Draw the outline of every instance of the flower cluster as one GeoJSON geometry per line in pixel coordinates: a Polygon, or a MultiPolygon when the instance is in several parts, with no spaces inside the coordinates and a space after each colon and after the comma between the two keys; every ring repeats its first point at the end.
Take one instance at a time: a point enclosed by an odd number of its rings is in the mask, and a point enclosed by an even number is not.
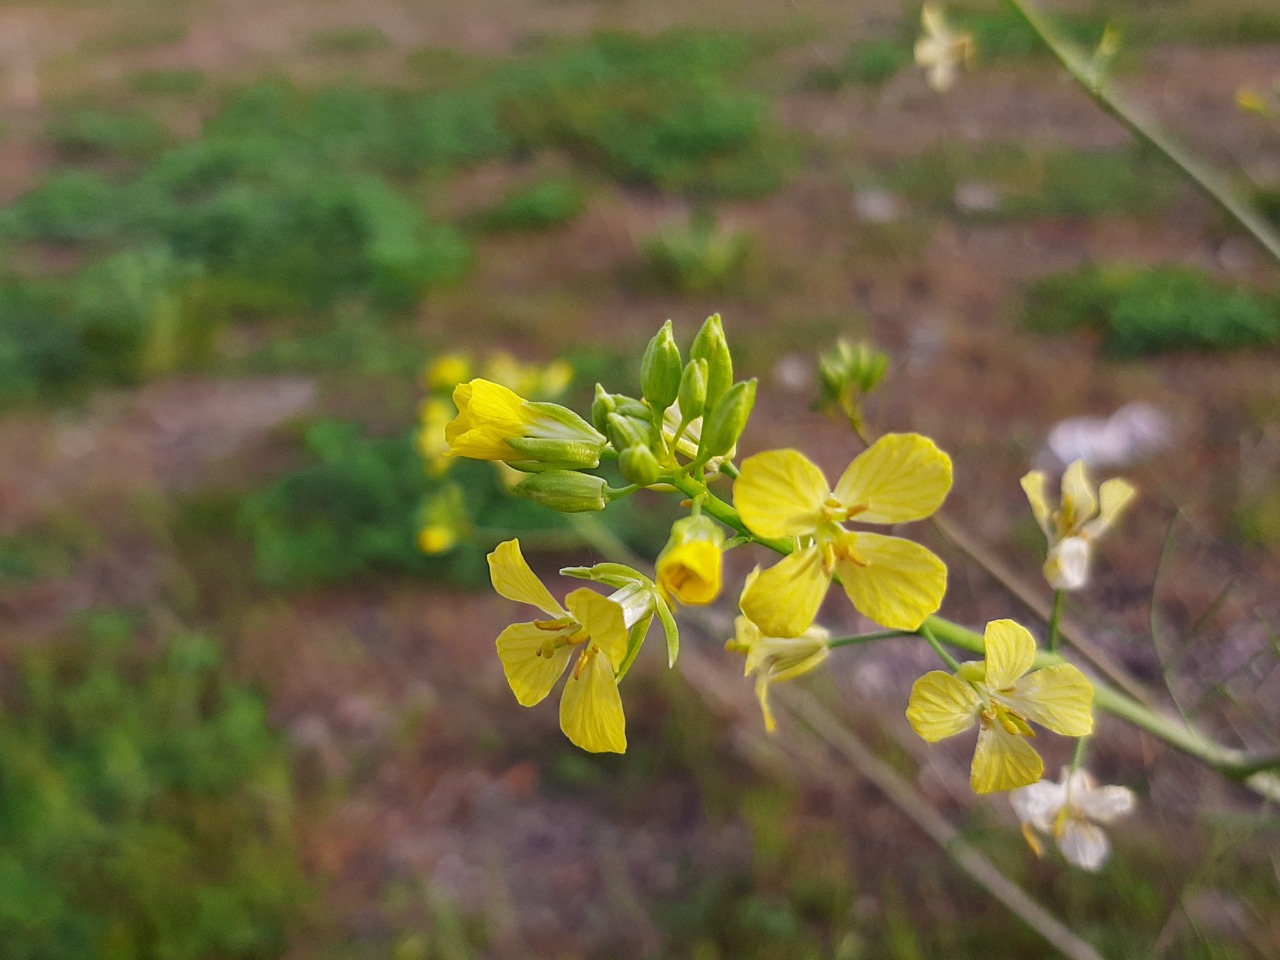
{"type": "MultiPolygon", "coordinates": [[[[627,727],[619,687],[640,653],[655,618],[665,627],[667,664],[674,665],[680,648],[675,616],[680,607],[713,605],[725,587],[724,552],[752,542],[782,556],[751,571],[737,596],[740,611],[725,649],[743,655],[768,731],[777,727],[769,696],[772,684],[800,677],[825,663],[834,647],[880,636],[833,638],[816,620],[831,585],[837,583],[856,611],[893,634],[928,638],[953,669],[931,671],[914,682],[906,712],[911,727],[929,743],[978,727],[970,784],[976,793],[1021,790],[1015,802],[1029,829],[1057,837],[1069,859],[1085,865],[1100,863],[1099,842],[1084,821],[1103,822],[1120,801],[1097,802],[1072,778],[1053,814],[1042,758],[1033,744],[1037,726],[1069,738],[1092,733],[1094,686],[1082,672],[1053,652],[1041,652],[1029,630],[1010,620],[995,620],[969,643],[984,659],[958,664],[937,644],[928,626],[947,594],[947,565],[926,546],[898,535],[898,526],[929,518],[942,506],[953,484],[952,460],[932,439],[915,433],[888,433],[865,445],[833,483],[816,463],[794,448],[766,450],[736,462],[738,446],[755,403],[756,381],[738,381],[720,316],[709,317],[683,355],[669,320],[648,343],[639,368],[639,397],[597,386],[587,417],[558,403],[528,399],[513,387],[482,376],[455,385],[452,416],[425,446],[444,459],[466,457],[500,463],[516,476],[511,492],[562,513],[595,512],[644,490],[678,494],[686,508],[655,560],[652,577],[617,562],[561,569],[613,592],[579,588],[558,602],[531,570],[516,539],[503,542],[488,556],[494,589],[503,597],[538,608],[543,618],[509,625],[496,639],[499,658],[517,702],[530,707],[546,698],[564,675],[560,725],[572,742],[589,751],[623,752],[627,727]]],[[[1061,505],[1049,508],[1044,475],[1032,472],[1021,481],[1050,545],[1045,576],[1064,589],[1084,583],[1090,545],[1116,518],[1134,493],[1125,481],[1109,480],[1095,493],[1082,464],[1073,464],[1063,481],[1061,505]]],[[[884,378],[887,360],[868,348],[843,344],[821,359],[825,405],[846,415],[861,432],[862,401],[884,378]]]]}

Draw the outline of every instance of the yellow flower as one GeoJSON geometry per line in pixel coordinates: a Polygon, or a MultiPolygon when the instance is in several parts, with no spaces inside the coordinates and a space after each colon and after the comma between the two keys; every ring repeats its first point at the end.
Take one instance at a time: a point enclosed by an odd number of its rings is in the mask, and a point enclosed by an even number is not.
{"type": "Polygon", "coordinates": [[[924,34],[917,40],[914,50],[914,56],[917,64],[928,68],[928,82],[933,89],[943,93],[954,85],[958,69],[962,64],[967,65],[972,61],[975,49],[972,35],[967,32],[955,32],[947,22],[940,5],[927,1],[922,7],[921,18],[924,34]]]}
{"type": "MultiPolygon", "coordinates": [[[[800,636],[783,638],[766,636],[748,616],[742,615],[735,619],[735,638],[726,643],[726,650],[746,654],[745,675],[756,672],[756,694],[759,701],[766,729],[772,733],[776,727],[776,721],[768,701],[769,688],[772,683],[790,680],[812,670],[824,662],[829,654],[827,630],[813,625],[800,636]]],[[[748,585],[758,574],[758,568],[748,577],[748,585]]]]}
{"type": "Polygon", "coordinates": [[[446,426],[445,435],[451,455],[483,460],[505,461],[513,466],[534,469],[556,468],[563,469],[591,468],[597,466],[607,439],[571,410],[553,403],[528,401],[510,389],[484,379],[476,379],[458,386],[452,395],[459,414],[446,426]]]}
{"type": "Polygon", "coordinates": [[[914,630],[939,608],[946,589],[946,566],[931,551],[908,540],[876,533],[847,530],[842,521],[894,524],[926,518],[940,506],[952,484],[951,460],[929,439],[917,434],[887,434],[854,459],[832,490],[820,469],[799,452],[790,449],[764,452],[744,461],[734,487],[735,505],[750,532],[765,538],[796,538],[797,549],[745,587],[741,601],[743,612],[769,636],[799,636],[812,624],[832,579],[837,574],[854,607],[871,619],[893,629],[914,630]]]}
{"type": "Polygon", "coordinates": [[[419,550],[429,555],[439,555],[449,552],[464,537],[470,533],[470,523],[461,486],[452,482],[444,482],[427,500],[422,510],[418,541],[419,550]]]}
{"type": "Polygon", "coordinates": [[[714,521],[704,515],[682,518],[673,524],[670,538],[655,561],[657,584],[663,598],[670,604],[676,601],[688,605],[708,605],[720,595],[722,580],[722,545],[725,538],[724,530],[714,521]]]}
{"type": "Polygon", "coordinates": [[[1047,477],[1042,471],[1033,471],[1022,477],[1021,484],[1038,523],[1048,538],[1049,552],[1043,567],[1044,577],[1054,589],[1073,590],[1083,587],[1088,581],[1092,542],[1114,524],[1137,492],[1135,487],[1126,480],[1114,478],[1103,483],[1096,494],[1084,462],[1078,459],[1068,467],[1062,479],[1060,507],[1052,511],[1045,495],[1047,477]]]}
{"type": "Polygon", "coordinates": [[[562,607],[527,565],[516,539],[503,542],[488,556],[492,582],[497,592],[508,599],[538,607],[550,618],[509,625],[495,642],[509,684],[519,703],[530,707],[544,700],[566,669],[576,648],[580,652],[563,690],[560,708],[561,729],[574,744],[590,752],[626,752],[625,720],[616,675],[628,650],[628,628],[623,605],[585,587],[569,593],[562,607]]]}
{"type": "Polygon", "coordinates": [[[453,406],[445,399],[438,397],[428,397],[422,403],[420,409],[420,425],[415,437],[416,446],[425,463],[428,476],[439,477],[447,473],[452,463],[449,453],[449,444],[446,438],[446,427],[455,414],[453,406]]]}
{"type": "Polygon", "coordinates": [[[423,383],[428,390],[435,392],[449,392],[458,384],[468,379],[471,372],[471,363],[469,358],[461,354],[452,353],[439,355],[427,367],[423,375],[423,383]]]}
{"type": "Polygon", "coordinates": [[[961,733],[978,723],[980,730],[971,771],[971,787],[977,793],[1005,791],[1037,782],[1043,772],[1043,760],[1025,738],[1035,736],[1030,720],[1064,736],[1086,736],[1092,732],[1093,686],[1080,670],[1071,664],[1058,664],[1031,672],[1037,648],[1030,631],[1009,619],[989,622],[984,635],[986,660],[963,663],[956,675],[934,670],[915,681],[906,715],[914,730],[929,743],[961,733]]]}

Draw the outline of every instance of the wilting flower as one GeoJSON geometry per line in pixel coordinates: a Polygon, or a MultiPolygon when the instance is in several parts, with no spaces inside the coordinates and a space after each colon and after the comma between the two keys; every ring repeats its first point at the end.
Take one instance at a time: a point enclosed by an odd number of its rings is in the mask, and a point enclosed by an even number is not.
{"type": "Polygon", "coordinates": [[[679,602],[688,605],[708,605],[719,596],[722,580],[722,547],[725,537],[723,528],[712,519],[704,515],[681,518],[673,524],[669,539],[655,561],[657,584],[668,603],[679,602]]]}
{"type": "Polygon", "coordinates": [[[1096,493],[1083,460],[1077,460],[1068,467],[1062,479],[1060,504],[1057,510],[1051,510],[1045,494],[1047,479],[1042,471],[1033,471],[1022,477],[1021,484],[1038,523],[1048,539],[1049,551],[1043,569],[1044,577],[1054,589],[1073,590],[1083,587],[1088,581],[1092,542],[1114,524],[1136,493],[1136,488],[1126,480],[1114,478],[1103,483],[1096,493]]]}
{"type": "Polygon", "coordinates": [[[1071,664],[1056,664],[1029,673],[1036,657],[1036,643],[1028,630],[1010,619],[989,622],[984,635],[986,661],[962,663],[956,675],[934,670],[917,680],[912,689],[906,715],[914,730],[929,743],[961,733],[978,723],[980,730],[971,771],[971,785],[976,794],[1003,791],[1035,783],[1043,773],[1043,760],[1026,739],[1035,736],[1029,720],[1065,736],[1086,736],[1092,731],[1093,686],[1080,670],[1071,664]]]}
{"type": "Polygon", "coordinates": [[[452,455],[484,460],[504,461],[514,466],[532,469],[558,468],[565,469],[598,467],[600,454],[606,444],[606,438],[571,410],[554,403],[528,401],[510,389],[482,378],[456,386],[453,397],[459,415],[446,426],[445,435],[452,455]]]}
{"type": "MultiPolygon", "coordinates": [[[[758,626],[745,614],[735,618],[735,638],[726,643],[726,650],[746,654],[745,675],[756,674],[756,690],[766,729],[771,732],[776,728],[776,721],[768,700],[769,688],[771,684],[792,679],[812,670],[824,662],[829,654],[828,632],[820,626],[811,626],[798,637],[773,637],[764,635],[758,626]]],[[[749,576],[748,583],[758,574],[758,569],[749,576]]]]}
{"type": "Polygon", "coordinates": [[[565,671],[576,648],[580,652],[563,690],[560,708],[561,728],[574,744],[590,752],[626,752],[625,721],[616,675],[628,651],[628,628],[623,605],[586,587],[569,593],[562,607],[527,565],[516,539],[501,543],[488,557],[493,587],[505,598],[539,607],[550,618],[509,625],[495,641],[509,685],[521,705],[532,706],[544,700],[565,671]]]}
{"type": "Polygon", "coordinates": [[[928,68],[928,81],[931,87],[940,92],[948,91],[954,84],[959,67],[970,63],[974,55],[975,47],[972,35],[967,32],[956,32],[950,27],[940,6],[932,2],[927,2],[922,7],[921,16],[923,35],[917,40],[914,50],[915,61],[919,65],[928,68]]]}
{"type": "Polygon", "coordinates": [[[1074,865],[1090,871],[1098,871],[1109,857],[1110,841],[1101,827],[1131,813],[1135,805],[1134,792],[1124,787],[1111,785],[1095,786],[1092,777],[1082,769],[1071,771],[1064,766],[1059,782],[1044,780],[1013,791],[1010,800],[1028,841],[1038,856],[1044,851],[1036,832],[1053,836],[1065,859],[1074,865]]]}
{"type": "Polygon", "coordinates": [[[821,470],[800,452],[791,449],[763,452],[744,461],[734,487],[734,503],[750,532],[765,538],[796,538],[798,549],[764,572],[744,589],[741,601],[743,612],[768,635],[777,637],[800,636],[813,622],[833,576],[837,574],[853,605],[870,619],[894,629],[914,630],[939,608],[946,589],[946,566],[931,551],[911,541],[876,533],[848,530],[842,523],[849,520],[877,524],[894,524],[926,518],[940,506],[952,484],[951,460],[929,439],[917,434],[887,434],[854,459],[832,490],[821,470]]]}

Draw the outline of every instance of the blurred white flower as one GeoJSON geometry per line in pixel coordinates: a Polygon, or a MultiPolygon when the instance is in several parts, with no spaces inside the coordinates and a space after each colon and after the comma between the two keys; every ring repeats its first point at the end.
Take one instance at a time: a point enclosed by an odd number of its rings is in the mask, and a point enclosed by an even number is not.
{"type": "Polygon", "coordinates": [[[1067,862],[1089,871],[1097,872],[1108,859],[1110,848],[1108,837],[1101,827],[1131,813],[1135,806],[1135,795],[1127,788],[1113,785],[1097,786],[1085,770],[1072,771],[1063,767],[1060,781],[1045,780],[1011,791],[1010,800],[1028,842],[1037,855],[1042,855],[1043,847],[1037,834],[1052,835],[1067,862]]]}
{"type": "Polygon", "coordinates": [[[1091,467],[1102,468],[1126,465],[1169,447],[1173,440],[1173,424],[1166,413],[1148,402],[1134,402],[1124,406],[1109,417],[1078,416],[1065,419],[1053,427],[1047,439],[1047,456],[1039,458],[1044,466],[1049,467],[1053,461],[1064,465],[1081,459],[1091,467]]]}
{"type": "Polygon", "coordinates": [[[940,6],[932,2],[926,2],[922,8],[921,16],[923,35],[917,40],[914,50],[915,61],[919,65],[928,68],[928,82],[933,89],[943,93],[954,85],[959,66],[971,62],[974,52],[973,37],[967,32],[956,32],[948,24],[940,6]]]}

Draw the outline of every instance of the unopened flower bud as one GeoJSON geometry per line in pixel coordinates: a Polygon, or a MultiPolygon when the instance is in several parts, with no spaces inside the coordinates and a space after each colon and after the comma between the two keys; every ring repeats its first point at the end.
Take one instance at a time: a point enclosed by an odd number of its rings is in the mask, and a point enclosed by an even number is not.
{"type": "Polygon", "coordinates": [[[677,399],[680,409],[682,422],[690,422],[703,415],[707,398],[708,365],[704,359],[693,359],[685,366],[680,382],[677,399]]]}
{"type": "Polygon", "coordinates": [[[614,448],[620,452],[634,446],[648,446],[652,429],[651,424],[645,421],[616,413],[612,413],[607,417],[606,434],[614,448]]]}
{"type": "Polygon", "coordinates": [[[732,359],[719,314],[715,314],[707,319],[692,343],[690,352],[691,358],[704,360],[707,364],[707,385],[705,402],[706,408],[714,408],[733,382],[733,368],[732,359]]]}
{"type": "Polygon", "coordinates": [[[674,340],[671,321],[669,319],[647,345],[641,364],[641,380],[643,395],[655,411],[659,414],[675,401],[681,381],[682,362],[679,349],[674,340]]]}
{"type": "Polygon", "coordinates": [[[588,512],[602,510],[608,505],[607,484],[603,478],[590,474],[564,470],[551,470],[531,475],[513,487],[511,492],[541,505],[565,513],[588,512]]]}
{"type": "Polygon", "coordinates": [[[754,378],[733,385],[705,419],[698,457],[702,460],[728,455],[734,449],[746,426],[754,404],[758,382],[754,378]]]}
{"type": "Polygon", "coordinates": [[[591,468],[597,466],[606,438],[574,412],[558,404],[527,401],[509,389],[482,378],[457,386],[453,395],[459,414],[444,428],[451,455],[486,460],[500,460],[523,470],[591,468]]]}
{"type": "Polygon", "coordinates": [[[651,449],[646,445],[640,444],[627,447],[620,453],[618,463],[620,471],[626,479],[633,483],[648,486],[656,482],[662,475],[663,471],[661,465],[651,449]]]}
{"type": "Polygon", "coordinates": [[[595,387],[595,393],[591,408],[591,421],[595,429],[602,434],[607,434],[607,419],[610,413],[617,412],[617,397],[605,390],[602,384],[597,383],[595,387]]]}
{"type": "Polygon", "coordinates": [[[658,587],[667,603],[676,601],[688,605],[704,605],[712,603],[720,594],[722,578],[722,547],[725,537],[724,528],[704,514],[680,519],[673,524],[669,539],[655,562],[658,587]]]}

